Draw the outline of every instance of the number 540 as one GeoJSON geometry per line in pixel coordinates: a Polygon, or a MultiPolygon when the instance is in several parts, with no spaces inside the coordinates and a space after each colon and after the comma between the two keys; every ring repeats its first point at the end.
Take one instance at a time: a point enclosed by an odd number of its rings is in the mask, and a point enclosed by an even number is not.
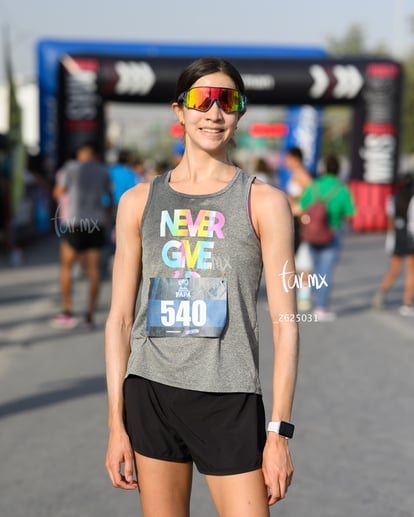
{"type": "Polygon", "coordinates": [[[164,326],[171,327],[179,323],[186,327],[191,325],[199,327],[205,325],[207,318],[207,314],[206,303],[202,300],[196,300],[192,301],[188,300],[181,300],[177,308],[175,305],[173,300],[161,300],[161,324],[164,326]]]}

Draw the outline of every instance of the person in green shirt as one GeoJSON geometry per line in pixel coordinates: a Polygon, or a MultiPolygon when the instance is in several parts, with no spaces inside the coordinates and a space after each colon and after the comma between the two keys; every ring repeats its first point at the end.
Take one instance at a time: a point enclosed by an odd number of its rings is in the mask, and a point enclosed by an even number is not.
{"type": "Polygon", "coordinates": [[[314,278],[320,280],[313,285],[314,313],[320,321],[331,321],[336,318],[336,314],[329,310],[329,306],[333,274],[338,258],[342,241],[343,227],[346,220],[355,214],[355,204],[348,186],[338,178],[339,162],[335,155],[328,155],[324,161],[324,173],[305,189],[299,201],[300,209],[305,210],[314,203],[322,199],[327,199],[326,207],[330,227],[336,231],[333,239],[328,245],[322,246],[310,245],[313,262],[313,268],[314,278]]]}

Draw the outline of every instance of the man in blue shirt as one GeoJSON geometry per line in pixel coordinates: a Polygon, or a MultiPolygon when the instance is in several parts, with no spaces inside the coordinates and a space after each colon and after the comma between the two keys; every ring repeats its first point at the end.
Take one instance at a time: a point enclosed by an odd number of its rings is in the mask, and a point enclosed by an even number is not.
{"type": "Polygon", "coordinates": [[[141,182],[141,180],[132,168],[130,152],[124,149],[120,149],[118,156],[118,161],[110,167],[110,173],[112,184],[114,205],[117,206],[120,198],[125,191],[141,182]]]}

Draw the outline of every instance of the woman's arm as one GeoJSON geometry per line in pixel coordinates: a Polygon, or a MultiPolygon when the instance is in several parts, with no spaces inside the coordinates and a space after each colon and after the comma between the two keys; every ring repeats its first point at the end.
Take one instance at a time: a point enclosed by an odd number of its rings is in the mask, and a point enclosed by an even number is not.
{"type": "Polygon", "coordinates": [[[123,384],[130,352],[130,343],[131,331],[134,320],[136,299],[141,276],[141,262],[142,254],[141,249],[140,224],[148,193],[149,184],[142,184],[127,191],[122,197],[119,203],[116,224],[116,249],[113,267],[111,308],[106,322],[105,337],[105,355],[107,384],[109,440],[106,461],[106,466],[113,485],[120,488],[129,489],[135,489],[137,485],[133,478],[133,454],[124,425],[124,413],[123,384]],[[124,476],[121,473],[121,466],[124,462],[125,466],[124,476]]]}
{"type": "MultiPolygon", "coordinates": [[[[276,189],[266,186],[253,185],[252,196],[253,220],[260,239],[265,273],[269,310],[272,324],[274,353],[272,410],[271,421],[290,421],[298,367],[299,343],[298,324],[296,320],[296,294],[294,286],[295,268],[293,250],[293,232],[292,217],[289,205],[284,194],[276,189]]],[[[269,504],[274,503],[285,496],[293,474],[293,468],[288,448],[288,439],[269,431],[263,458],[263,470],[265,481],[271,492],[269,504]]]]}

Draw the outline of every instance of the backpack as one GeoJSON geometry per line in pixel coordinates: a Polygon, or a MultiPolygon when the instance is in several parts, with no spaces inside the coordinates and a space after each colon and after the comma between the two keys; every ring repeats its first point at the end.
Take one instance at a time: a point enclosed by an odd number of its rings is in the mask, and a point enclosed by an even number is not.
{"type": "Polygon", "coordinates": [[[335,231],[329,226],[329,219],[326,205],[329,200],[334,197],[341,187],[339,186],[326,197],[319,199],[309,206],[302,214],[300,218],[300,234],[301,240],[305,241],[313,245],[322,246],[328,245],[333,239],[335,235],[335,231]]]}

